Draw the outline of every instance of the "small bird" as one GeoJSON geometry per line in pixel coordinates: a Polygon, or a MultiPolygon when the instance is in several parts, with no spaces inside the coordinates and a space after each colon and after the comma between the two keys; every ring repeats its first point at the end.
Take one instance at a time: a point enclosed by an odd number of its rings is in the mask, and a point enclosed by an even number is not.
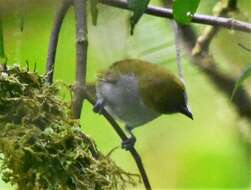
{"type": "Polygon", "coordinates": [[[194,118],[187,104],[187,96],[185,91],[185,87],[182,81],[169,71],[159,65],[150,63],[146,61],[137,59],[126,59],[114,63],[105,71],[99,73],[96,83],[96,94],[97,100],[93,110],[96,112],[101,112],[103,108],[108,111],[111,115],[125,123],[126,127],[125,127],[131,136],[128,140],[122,143],[122,148],[128,150],[134,146],[136,139],[132,132],[133,129],[147,123],[163,114],[181,113],[192,119],[194,118]]]}

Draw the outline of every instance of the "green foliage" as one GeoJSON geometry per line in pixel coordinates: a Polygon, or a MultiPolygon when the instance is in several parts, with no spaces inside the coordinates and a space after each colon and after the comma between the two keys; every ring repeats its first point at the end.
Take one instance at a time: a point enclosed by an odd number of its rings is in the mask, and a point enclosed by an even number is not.
{"type": "Polygon", "coordinates": [[[90,0],[90,4],[91,10],[92,21],[93,25],[97,25],[98,10],[97,8],[98,0],[90,0]]]}
{"type": "Polygon", "coordinates": [[[189,0],[189,2],[186,0],[174,0],[173,5],[173,11],[174,19],[180,24],[189,24],[192,18],[192,17],[196,11],[199,5],[200,1],[201,0],[189,0]]]}
{"type": "Polygon", "coordinates": [[[18,189],[93,189],[101,190],[106,189],[122,189],[128,184],[135,185],[135,179],[133,174],[129,174],[121,169],[107,156],[102,155],[97,149],[95,143],[86,135],[81,130],[78,121],[71,119],[69,105],[64,102],[57,96],[58,90],[57,86],[48,86],[44,78],[35,73],[31,73],[21,70],[17,66],[0,72],[0,152],[2,156],[2,164],[1,171],[3,180],[17,186],[18,189]]]}
{"type": "Polygon", "coordinates": [[[236,93],[236,92],[238,89],[243,83],[243,82],[251,76],[251,65],[249,65],[243,72],[239,78],[236,82],[232,93],[232,100],[233,98],[236,93]]]}
{"type": "Polygon", "coordinates": [[[128,6],[133,12],[133,14],[131,18],[130,17],[131,30],[131,34],[133,34],[134,28],[137,23],[141,17],[144,13],[150,1],[151,0],[128,0],[128,6]]]}

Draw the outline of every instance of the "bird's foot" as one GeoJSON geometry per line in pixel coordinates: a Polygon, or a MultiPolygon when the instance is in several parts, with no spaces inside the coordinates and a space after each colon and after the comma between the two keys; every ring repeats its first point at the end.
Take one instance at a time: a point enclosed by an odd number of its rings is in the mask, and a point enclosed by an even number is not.
{"type": "Polygon", "coordinates": [[[98,99],[95,104],[93,108],[93,111],[96,113],[101,114],[101,113],[104,108],[104,101],[102,99],[98,99]]]}
{"type": "Polygon", "coordinates": [[[135,137],[131,137],[122,142],[122,148],[128,151],[129,150],[133,148],[136,142],[136,138],[135,137]]]}

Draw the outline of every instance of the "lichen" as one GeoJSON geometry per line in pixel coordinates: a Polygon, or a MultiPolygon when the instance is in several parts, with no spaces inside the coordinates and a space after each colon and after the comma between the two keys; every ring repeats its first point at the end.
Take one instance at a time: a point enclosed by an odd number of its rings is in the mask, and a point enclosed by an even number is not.
{"type": "Polygon", "coordinates": [[[4,71],[0,71],[0,153],[2,161],[1,170],[2,178],[5,182],[9,182],[19,189],[84,189],[95,189],[99,190],[108,189],[123,189],[128,185],[136,185],[139,176],[125,172],[113,162],[109,156],[104,156],[97,148],[93,140],[89,137],[81,130],[79,122],[70,117],[70,108],[69,104],[62,100],[58,94],[59,90],[57,85],[48,85],[44,77],[37,74],[23,70],[16,66],[4,71]]]}

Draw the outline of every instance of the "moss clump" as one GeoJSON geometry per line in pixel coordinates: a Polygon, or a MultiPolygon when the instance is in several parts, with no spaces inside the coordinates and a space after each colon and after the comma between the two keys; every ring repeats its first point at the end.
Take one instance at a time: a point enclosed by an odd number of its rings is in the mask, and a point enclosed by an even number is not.
{"type": "Polygon", "coordinates": [[[123,189],[126,185],[130,184],[134,185],[136,180],[134,175],[126,173],[115,164],[110,158],[103,155],[98,151],[93,141],[81,131],[78,121],[71,119],[69,113],[69,106],[57,96],[58,90],[56,86],[51,86],[47,85],[44,78],[35,73],[30,73],[22,70],[17,67],[13,67],[5,71],[0,71],[0,151],[2,158],[2,165],[1,171],[3,180],[11,183],[19,189],[94,189],[102,190],[103,189],[123,189]]]}

